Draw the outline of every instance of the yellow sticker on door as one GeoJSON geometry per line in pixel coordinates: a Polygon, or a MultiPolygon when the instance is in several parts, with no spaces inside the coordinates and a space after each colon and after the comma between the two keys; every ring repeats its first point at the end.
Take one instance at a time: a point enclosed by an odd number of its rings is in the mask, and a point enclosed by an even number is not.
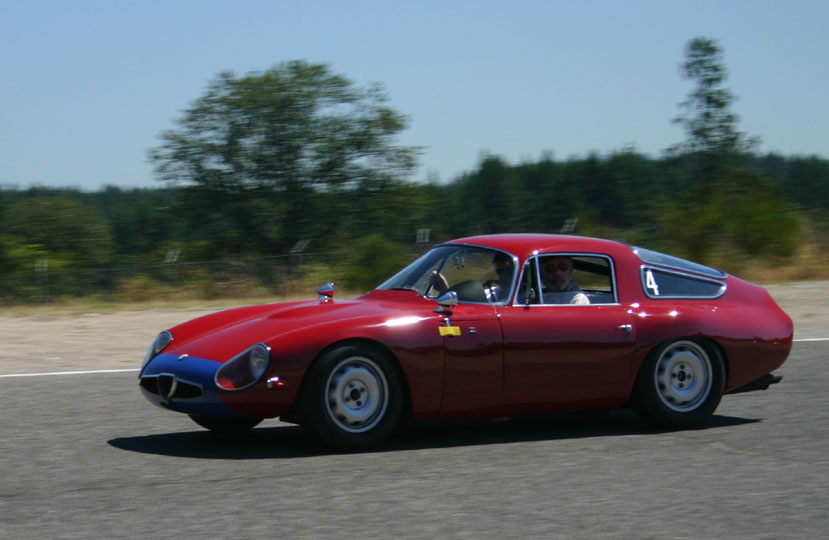
{"type": "Polygon", "coordinates": [[[461,328],[458,326],[440,326],[439,329],[440,336],[461,336],[461,328]]]}

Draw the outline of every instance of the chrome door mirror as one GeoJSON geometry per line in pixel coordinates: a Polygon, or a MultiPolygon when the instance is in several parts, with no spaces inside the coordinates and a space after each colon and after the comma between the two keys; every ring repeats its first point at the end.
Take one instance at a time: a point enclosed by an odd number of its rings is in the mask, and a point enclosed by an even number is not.
{"type": "Polygon", "coordinates": [[[321,303],[325,303],[329,302],[333,300],[334,292],[334,282],[329,282],[319,287],[317,291],[318,295],[318,299],[321,303]]]}
{"type": "Polygon", "coordinates": [[[436,299],[436,302],[439,304],[440,308],[448,308],[456,306],[458,303],[458,295],[456,291],[447,291],[436,299]]]}

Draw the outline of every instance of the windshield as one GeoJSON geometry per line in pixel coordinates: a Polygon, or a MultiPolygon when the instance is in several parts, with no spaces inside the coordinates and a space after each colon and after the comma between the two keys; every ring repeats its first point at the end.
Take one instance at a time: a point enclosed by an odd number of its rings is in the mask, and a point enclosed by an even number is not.
{"type": "Polygon", "coordinates": [[[429,298],[435,298],[449,291],[455,291],[458,295],[458,301],[468,303],[503,303],[510,299],[516,266],[514,258],[505,252],[491,249],[459,245],[443,245],[431,250],[379,286],[378,289],[407,289],[429,298]]]}

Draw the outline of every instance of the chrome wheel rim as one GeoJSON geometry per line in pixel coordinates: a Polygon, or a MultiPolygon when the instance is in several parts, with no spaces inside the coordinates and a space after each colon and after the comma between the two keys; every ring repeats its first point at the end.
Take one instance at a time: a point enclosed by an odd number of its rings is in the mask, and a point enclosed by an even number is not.
{"type": "Polygon", "coordinates": [[[657,392],[662,402],[671,410],[682,413],[692,411],[699,407],[710,395],[712,384],[712,369],[709,356],[701,346],[691,341],[679,341],[668,346],[661,354],[656,364],[655,379],[657,392]]]}
{"type": "Polygon", "coordinates": [[[373,360],[363,357],[350,357],[338,363],[327,380],[326,389],[326,410],[330,418],[340,429],[352,433],[366,432],[376,426],[382,419],[388,406],[388,385],[382,370],[373,360]]]}

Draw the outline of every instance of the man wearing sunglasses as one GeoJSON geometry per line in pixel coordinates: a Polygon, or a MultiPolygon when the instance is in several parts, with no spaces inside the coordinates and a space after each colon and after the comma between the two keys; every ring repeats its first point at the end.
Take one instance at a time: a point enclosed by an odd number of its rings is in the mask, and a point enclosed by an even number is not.
{"type": "Polygon", "coordinates": [[[588,298],[573,281],[573,260],[568,256],[553,256],[540,259],[541,276],[543,283],[543,295],[542,299],[544,304],[589,304],[590,302],[588,298]]]}

